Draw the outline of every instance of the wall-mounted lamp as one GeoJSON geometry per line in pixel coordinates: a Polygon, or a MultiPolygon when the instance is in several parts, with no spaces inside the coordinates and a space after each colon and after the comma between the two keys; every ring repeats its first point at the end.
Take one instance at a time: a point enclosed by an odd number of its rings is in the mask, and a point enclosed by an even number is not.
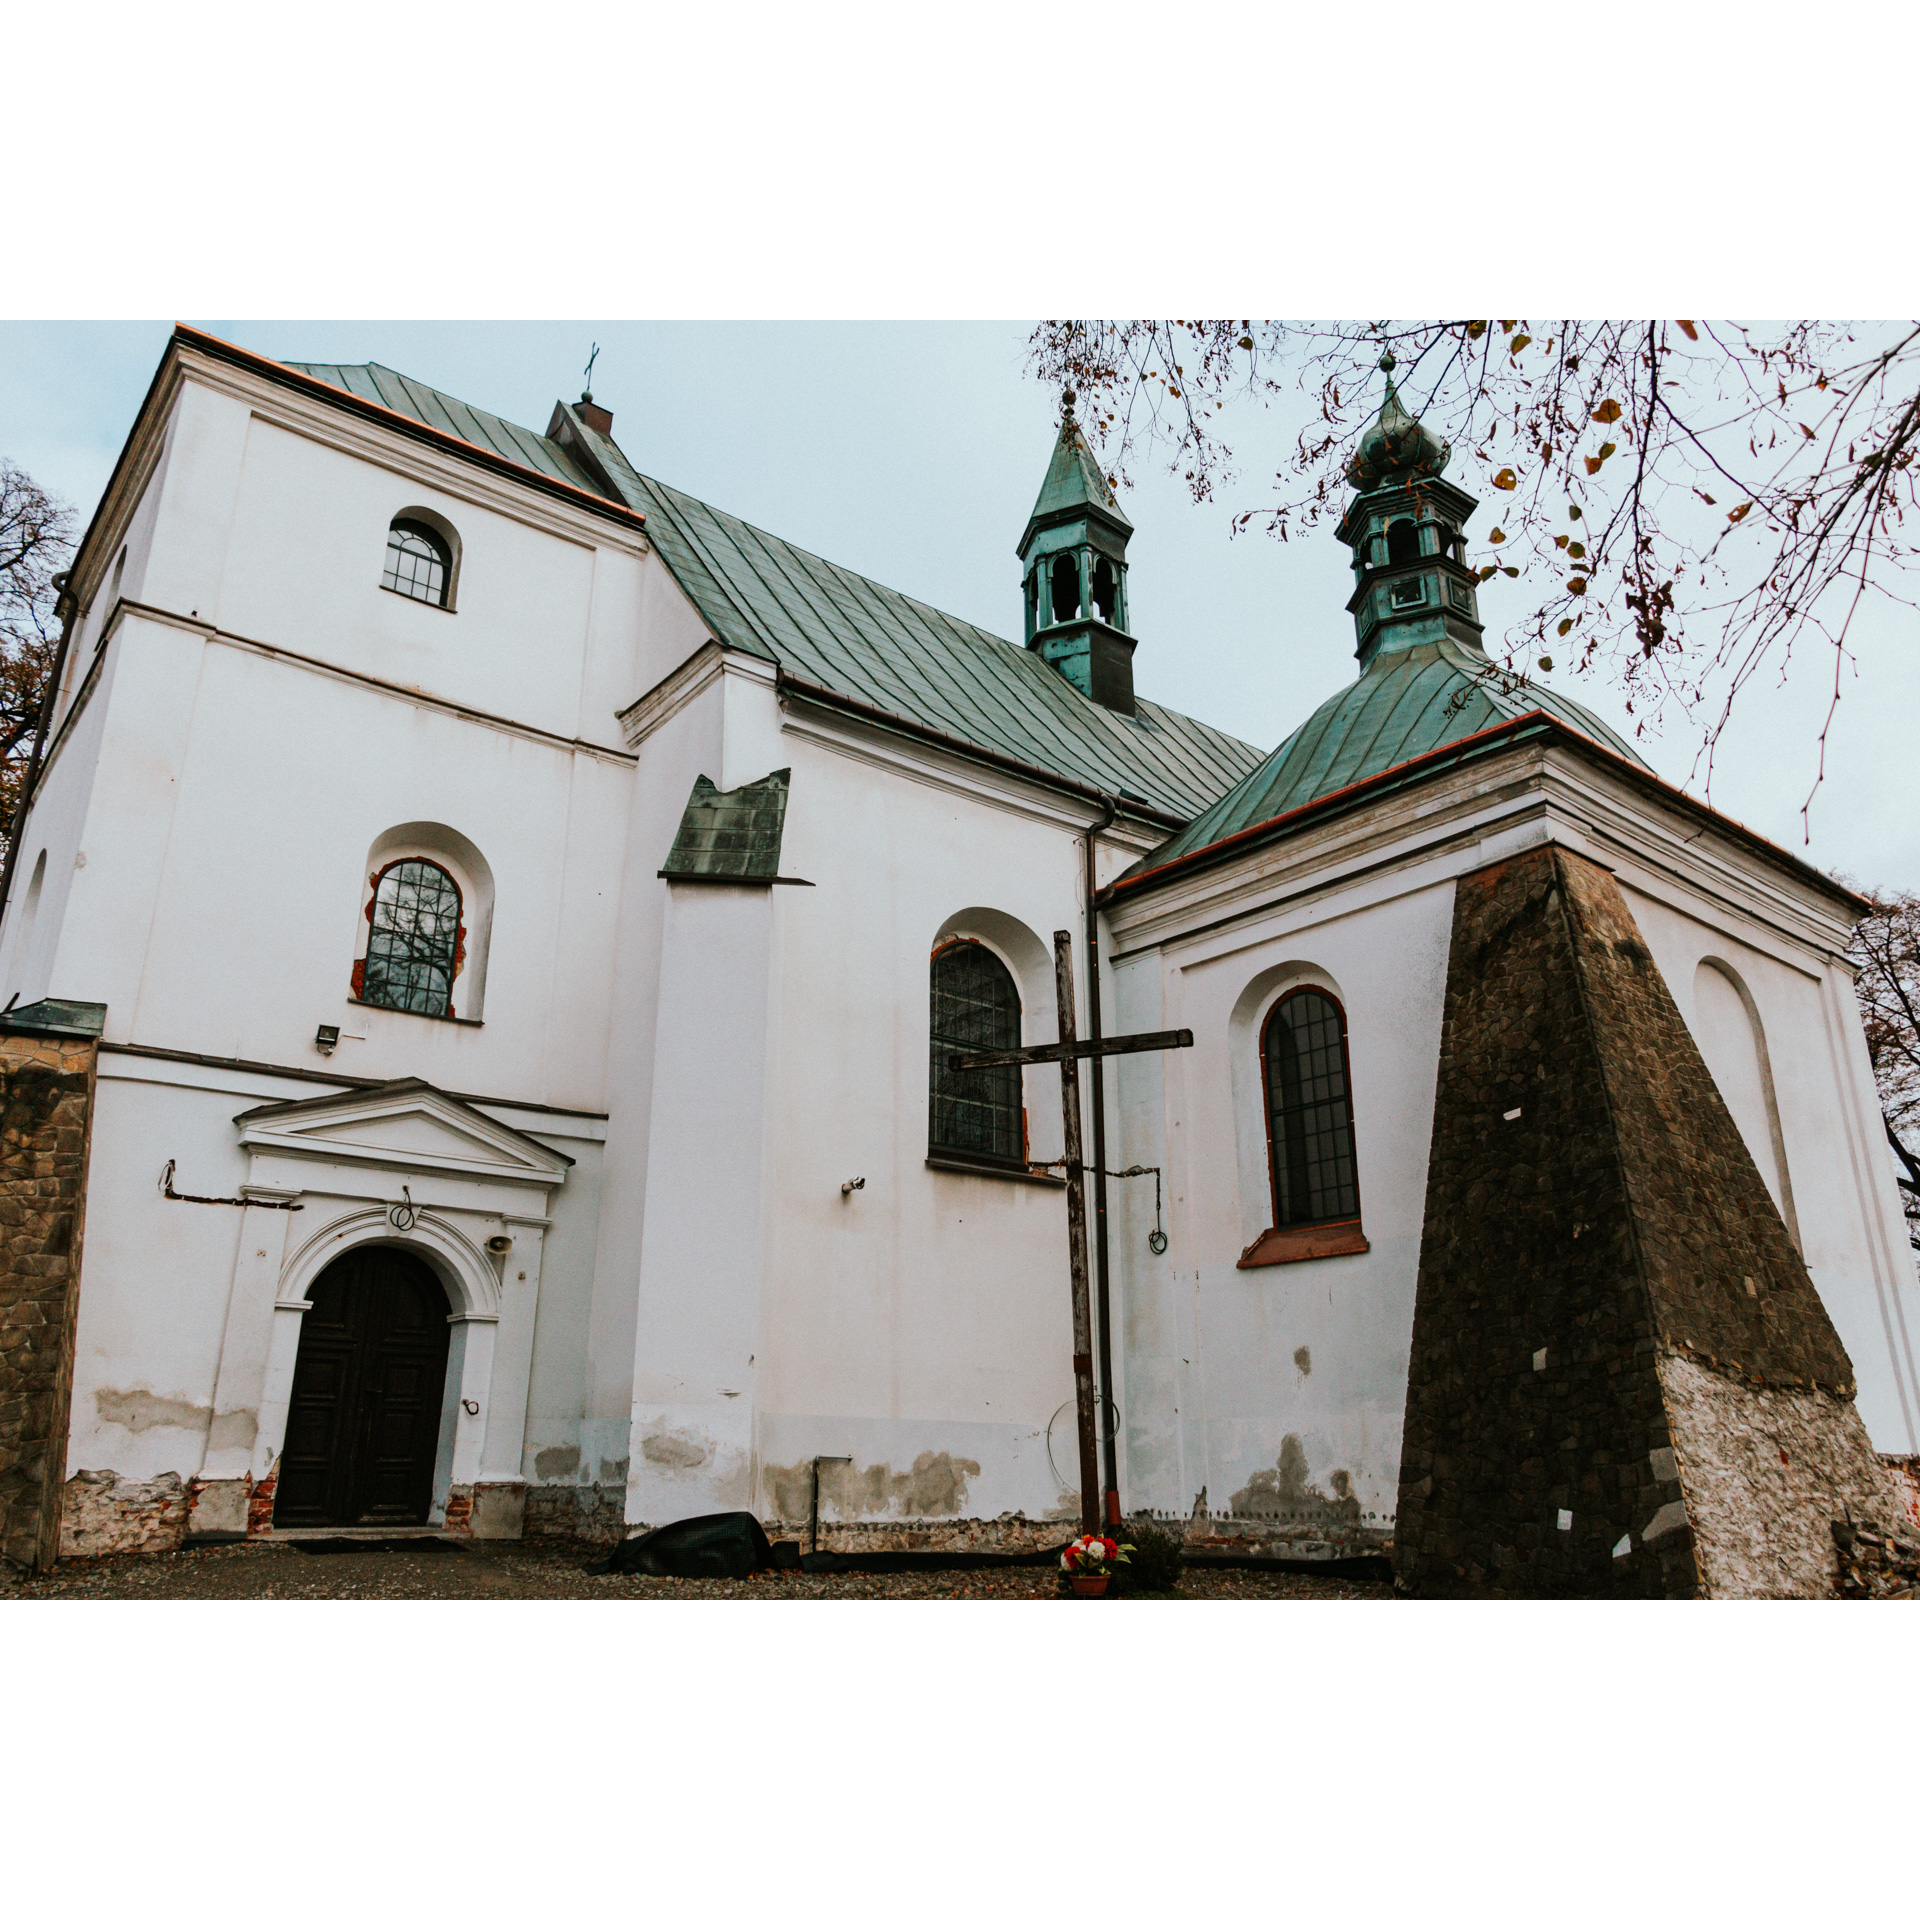
{"type": "Polygon", "coordinates": [[[840,1190],[843,1198],[849,1197],[853,1192],[863,1189],[865,1185],[865,1178],[861,1176],[842,1183],[840,1190]]]}
{"type": "Polygon", "coordinates": [[[340,1039],[340,1028],[335,1025],[319,1025],[314,1038],[314,1045],[321,1054],[329,1056],[333,1053],[340,1039]]]}

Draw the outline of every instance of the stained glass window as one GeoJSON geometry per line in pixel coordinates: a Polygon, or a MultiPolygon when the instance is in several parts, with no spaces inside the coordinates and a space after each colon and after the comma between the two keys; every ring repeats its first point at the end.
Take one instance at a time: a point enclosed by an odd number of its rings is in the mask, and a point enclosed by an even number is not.
{"type": "Polygon", "coordinates": [[[1319,990],[1301,989],[1282,999],[1266,1022],[1263,1049],[1276,1226],[1283,1228],[1358,1217],[1359,1209],[1343,1015],[1337,1002],[1319,990]]]}
{"type": "Polygon", "coordinates": [[[390,528],[383,585],[406,596],[437,606],[445,606],[451,566],[450,550],[441,536],[419,521],[402,518],[395,520],[390,528]]]}
{"type": "Polygon", "coordinates": [[[435,1016],[451,1015],[451,992],[461,944],[461,894],[451,875],[432,861],[405,858],[385,868],[376,879],[371,912],[371,928],[358,997],[370,1004],[435,1016]]]}
{"type": "Polygon", "coordinates": [[[1018,1066],[957,1074],[947,1065],[950,1054],[1020,1047],[1020,998],[1007,968],[988,948],[964,939],[942,947],[932,958],[931,983],[930,1150],[1016,1166],[1025,1165],[1021,1076],[1018,1066]]]}

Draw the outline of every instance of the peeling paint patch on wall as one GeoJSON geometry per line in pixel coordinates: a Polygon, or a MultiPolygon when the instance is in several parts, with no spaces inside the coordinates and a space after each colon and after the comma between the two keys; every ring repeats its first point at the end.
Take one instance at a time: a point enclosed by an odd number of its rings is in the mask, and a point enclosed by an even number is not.
{"type": "MultiPolygon", "coordinates": [[[[917,1455],[910,1469],[903,1472],[879,1463],[866,1466],[824,1462],[819,1466],[821,1515],[847,1519],[876,1514],[904,1517],[958,1516],[965,1504],[969,1481],[981,1473],[980,1461],[929,1451],[917,1455]]],[[[803,1525],[808,1518],[812,1495],[814,1463],[809,1458],[789,1467],[767,1466],[762,1469],[762,1485],[777,1522],[789,1526],[803,1525]]]]}
{"type": "Polygon", "coordinates": [[[688,1431],[667,1428],[664,1422],[656,1422],[643,1437],[640,1451],[643,1458],[654,1465],[681,1470],[692,1470],[705,1465],[714,1455],[714,1446],[705,1437],[688,1431]]]}
{"type": "Polygon", "coordinates": [[[1304,1446],[1297,1433],[1283,1436],[1280,1454],[1273,1469],[1256,1472],[1230,1499],[1230,1511],[1235,1518],[1271,1518],[1355,1522],[1361,1517],[1359,1503],[1352,1491],[1350,1471],[1334,1468],[1328,1476],[1334,1493],[1328,1495],[1312,1480],[1304,1446]]]}
{"type": "Polygon", "coordinates": [[[185,1399],[158,1396],[144,1389],[123,1391],[103,1387],[95,1392],[95,1400],[100,1420],[123,1426],[137,1435],[159,1426],[169,1426],[206,1433],[212,1421],[212,1407],[195,1404],[185,1399]]]}
{"type": "MultiPolygon", "coordinates": [[[[536,1478],[541,1481],[568,1480],[577,1474],[580,1461],[580,1448],[576,1445],[543,1448],[535,1455],[534,1466],[536,1478]]],[[[620,1477],[624,1481],[624,1468],[620,1477]]]]}

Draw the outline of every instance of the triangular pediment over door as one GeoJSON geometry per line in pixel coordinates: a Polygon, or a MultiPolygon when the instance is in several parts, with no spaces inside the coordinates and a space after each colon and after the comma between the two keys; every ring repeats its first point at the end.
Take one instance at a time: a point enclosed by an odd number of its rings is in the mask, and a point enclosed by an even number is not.
{"type": "Polygon", "coordinates": [[[573,1163],[568,1156],[480,1111],[476,1106],[418,1079],[405,1079],[303,1101],[275,1102],[236,1115],[242,1145],[256,1151],[309,1156],[335,1163],[354,1162],[476,1179],[559,1186],[573,1163]]]}

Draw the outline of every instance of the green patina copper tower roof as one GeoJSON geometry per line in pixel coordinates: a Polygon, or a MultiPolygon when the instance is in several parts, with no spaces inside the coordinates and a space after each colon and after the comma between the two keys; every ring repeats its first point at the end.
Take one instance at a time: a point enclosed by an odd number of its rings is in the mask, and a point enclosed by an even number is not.
{"type": "Polygon", "coordinates": [[[1360,678],[1327,701],[1245,780],[1130,871],[1146,872],[1524,714],[1541,712],[1641,766],[1646,765],[1628,744],[1577,703],[1500,670],[1479,651],[1448,637],[1430,646],[1380,653],[1360,678]]]}
{"type": "Polygon", "coordinates": [[[1479,643],[1477,576],[1464,564],[1460,530],[1477,502],[1440,478],[1448,445],[1406,412],[1390,379],[1380,415],[1366,430],[1347,472],[1357,490],[1338,533],[1354,550],[1356,589],[1347,609],[1355,616],[1362,670],[1358,679],[1328,700],[1248,776],[1132,869],[1130,876],[1150,872],[1523,715],[1541,713],[1642,767],[1646,765],[1626,742],[1578,703],[1491,663],[1479,643]]]}
{"type": "Polygon", "coordinates": [[[1061,426],[1043,482],[1017,551],[1023,560],[1038,531],[1061,520],[1093,513],[1105,517],[1119,529],[1131,534],[1132,528],[1113,495],[1073,412],[1073,393],[1068,390],[1061,426]]]}

